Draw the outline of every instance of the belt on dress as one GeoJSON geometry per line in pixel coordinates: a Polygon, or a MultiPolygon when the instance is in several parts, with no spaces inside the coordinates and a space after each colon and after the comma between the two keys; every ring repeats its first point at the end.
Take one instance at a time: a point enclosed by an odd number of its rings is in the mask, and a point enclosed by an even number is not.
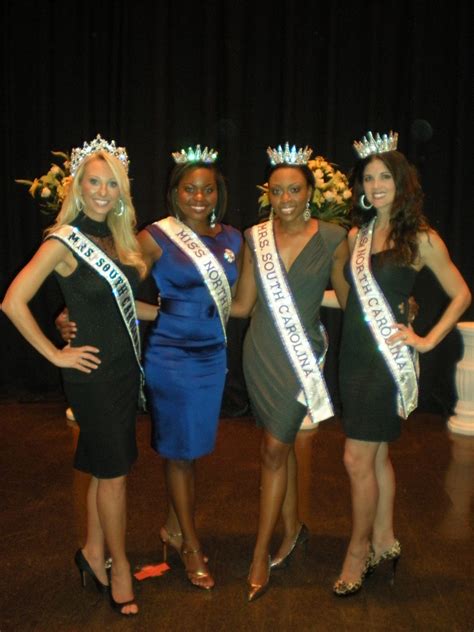
{"type": "Polygon", "coordinates": [[[201,303],[185,301],[175,299],[161,298],[160,312],[170,315],[184,316],[203,319],[214,319],[218,314],[215,304],[201,303]]]}

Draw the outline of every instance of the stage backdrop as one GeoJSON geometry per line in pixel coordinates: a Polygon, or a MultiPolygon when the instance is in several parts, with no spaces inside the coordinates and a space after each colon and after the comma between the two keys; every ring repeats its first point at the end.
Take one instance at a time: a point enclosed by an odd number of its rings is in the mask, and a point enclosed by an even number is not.
{"type": "MultiPolygon", "coordinates": [[[[164,215],[163,194],[172,151],[198,142],[218,148],[231,195],[227,221],[242,230],[256,221],[258,185],[263,180],[267,146],[285,142],[309,145],[347,172],[353,161],[352,141],[369,130],[399,130],[399,147],[419,167],[426,195],[426,213],[446,242],[456,263],[472,286],[473,197],[472,192],[472,145],[468,143],[472,112],[471,89],[472,68],[470,15],[466,3],[401,0],[326,2],[315,0],[269,2],[229,0],[198,2],[102,0],[94,2],[5,0],[1,5],[2,61],[1,68],[2,108],[0,116],[3,162],[1,195],[0,294],[38,245],[47,220],[15,178],[34,178],[49,169],[52,150],[66,150],[99,133],[127,146],[130,155],[134,197],[141,225],[164,215]]],[[[0,316],[2,393],[36,395],[60,390],[59,373],[25,344],[4,316],[0,316]]],[[[421,408],[448,411],[454,401],[453,370],[461,350],[458,336],[454,331],[439,348],[422,358],[421,408]]],[[[421,309],[416,328],[423,334],[443,308],[446,299],[428,273],[421,273],[416,293],[421,309]]],[[[44,328],[53,336],[52,317],[62,302],[54,280],[49,280],[32,306],[44,328]]],[[[333,342],[327,373],[336,398],[336,362],[340,316],[324,314],[333,342]]],[[[230,371],[238,383],[239,348],[245,325],[231,323],[230,371]]]]}

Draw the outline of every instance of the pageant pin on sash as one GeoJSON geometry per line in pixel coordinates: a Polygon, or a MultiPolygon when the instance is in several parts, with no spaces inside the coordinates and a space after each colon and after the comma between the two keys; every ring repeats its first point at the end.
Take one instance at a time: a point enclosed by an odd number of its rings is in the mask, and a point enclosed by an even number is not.
{"type": "Polygon", "coordinates": [[[251,230],[254,246],[258,273],[269,309],[287,356],[301,386],[297,399],[302,404],[306,406],[313,422],[317,423],[333,416],[334,412],[326,384],[317,358],[313,350],[300,318],[299,313],[288,283],[286,274],[276,248],[273,229],[273,222],[270,220],[254,226],[251,230]]]}
{"type": "Polygon", "coordinates": [[[407,345],[388,345],[386,341],[395,331],[394,327],[396,321],[392,311],[373,275],[370,264],[370,257],[375,217],[370,223],[364,226],[359,230],[351,259],[351,271],[354,281],[355,288],[367,323],[387,366],[395,381],[397,388],[397,405],[398,415],[405,419],[417,407],[418,395],[418,387],[416,366],[412,353],[407,345]]]}
{"type": "Polygon", "coordinates": [[[188,226],[172,217],[168,217],[155,223],[182,252],[187,255],[200,273],[209,292],[217,308],[225,340],[227,340],[226,333],[226,327],[230,312],[232,296],[229,283],[223,267],[215,256],[194,231],[191,230],[188,226]]]}

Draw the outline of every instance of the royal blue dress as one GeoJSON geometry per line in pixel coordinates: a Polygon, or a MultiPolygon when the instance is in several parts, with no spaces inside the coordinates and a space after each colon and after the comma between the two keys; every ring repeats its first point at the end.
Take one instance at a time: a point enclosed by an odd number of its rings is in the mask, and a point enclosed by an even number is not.
{"type": "MultiPolygon", "coordinates": [[[[161,296],[160,314],[153,325],[145,348],[144,363],[148,401],[152,422],[152,447],[164,458],[191,460],[212,452],[214,448],[218,421],[226,374],[226,352],[225,339],[217,309],[200,273],[193,263],[165,234],[157,225],[151,225],[146,228],[164,253],[152,268],[152,274],[161,296]]],[[[237,259],[242,243],[242,237],[239,231],[229,225],[221,225],[222,229],[215,237],[199,236],[221,263],[231,287],[237,279],[237,259]]]]}

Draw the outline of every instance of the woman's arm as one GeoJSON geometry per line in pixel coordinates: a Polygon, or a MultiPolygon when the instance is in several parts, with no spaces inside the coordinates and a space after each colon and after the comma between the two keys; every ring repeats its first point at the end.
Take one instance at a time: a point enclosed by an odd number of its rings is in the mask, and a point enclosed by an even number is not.
{"type": "Polygon", "coordinates": [[[147,266],[148,274],[151,269],[154,262],[160,259],[163,253],[162,249],[156,242],[151,235],[145,228],[138,233],[137,238],[144,260],[147,266]]]}
{"type": "Polygon", "coordinates": [[[54,269],[62,273],[71,272],[70,259],[70,253],[66,246],[56,240],[50,239],[43,243],[29,263],[21,270],[8,289],[2,304],[2,309],[19,331],[32,346],[48,360],[56,366],[66,368],[74,368],[82,372],[89,373],[100,364],[100,360],[95,354],[99,352],[98,348],[87,345],[79,347],[67,346],[60,350],[45,336],[29,308],[28,304],[38,291],[47,277],[54,269]]]}
{"type": "Polygon", "coordinates": [[[158,314],[159,310],[159,306],[144,302],[145,301],[137,300],[135,302],[136,309],[138,320],[150,321],[154,321],[158,314]]]}
{"type": "Polygon", "coordinates": [[[233,297],[230,315],[231,317],[242,318],[246,318],[250,316],[257,299],[257,291],[254,274],[252,254],[247,243],[245,243],[243,248],[241,269],[234,298],[233,297]]]}
{"type": "Polygon", "coordinates": [[[442,287],[451,300],[439,320],[425,336],[419,336],[412,330],[402,325],[397,325],[398,332],[388,340],[391,343],[403,341],[416,349],[419,353],[424,353],[434,348],[453,328],[461,316],[470,304],[471,300],[471,294],[467,285],[456,266],[455,266],[443,241],[435,231],[431,230],[427,233],[421,233],[419,237],[419,246],[422,265],[426,265],[434,274],[442,287]]]}
{"type": "Polygon", "coordinates": [[[335,250],[333,256],[333,260],[331,272],[331,283],[334,290],[325,292],[322,305],[326,307],[341,307],[345,310],[349,290],[349,286],[344,276],[344,267],[349,257],[349,249],[347,239],[343,239],[335,250]]]}

